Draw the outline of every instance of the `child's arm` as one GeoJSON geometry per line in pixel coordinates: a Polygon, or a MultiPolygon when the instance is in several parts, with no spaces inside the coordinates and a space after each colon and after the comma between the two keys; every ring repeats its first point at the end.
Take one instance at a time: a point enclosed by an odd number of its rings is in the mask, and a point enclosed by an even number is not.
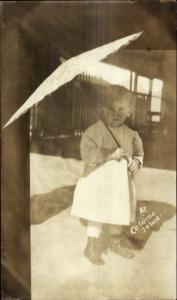
{"type": "Polygon", "coordinates": [[[99,146],[98,143],[89,136],[86,134],[84,134],[82,138],[80,147],[81,151],[81,157],[84,162],[88,165],[91,166],[95,166],[100,164],[106,161],[109,156],[112,152],[112,150],[109,150],[99,146]]]}
{"type": "Polygon", "coordinates": [[[142,141],[139,135],[136,131],[134,131],[133,140],[133,158],[129,165],[129,169],[133,172],[137,171],[141,166],[142,168],[144,155],[143,145],[142,141]]]}
{"type": "Polygon", "coordinates": [[[119,160],[123,157],[127,155],[122,148],[111,150],[105,148],[99,144],[99,138],[97,139],[90,136],[86,133],[85,133],[82,138],[81,143],[81,157],[82,159],[87,165],[92,166],[96,166],[101,164],[109,160],[119,160]]]}

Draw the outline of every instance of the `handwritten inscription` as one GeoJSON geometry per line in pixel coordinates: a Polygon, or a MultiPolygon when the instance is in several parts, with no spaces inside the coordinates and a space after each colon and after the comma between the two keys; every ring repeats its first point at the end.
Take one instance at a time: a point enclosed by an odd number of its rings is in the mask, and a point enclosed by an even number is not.
{"type": "Polygon", "coordinates": [[[160,222],[160,216],[158,215],[153,211],[147,215],[146,216],[144,216],[145,212],[147,214],[147,210],[146,207],[140,207],[140,213],[143,217],[140,219],[139,219],[135,225],[131,226],[131,230],[130,228],[132,234],[136,234],[140,229],[143,233],[145,233],[151,229],[159,222],[160,222]]]}

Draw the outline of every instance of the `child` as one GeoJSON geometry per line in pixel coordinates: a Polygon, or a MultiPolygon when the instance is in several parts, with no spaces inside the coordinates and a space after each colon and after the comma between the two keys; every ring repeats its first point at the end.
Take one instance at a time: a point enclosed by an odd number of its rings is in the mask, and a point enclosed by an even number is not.
{"type": "MultiPolygon", "coordinates": [[[[104,263],[101,258],[101,254],[99,250],[101,233],[103,228],[103,224],[109,224],[109,229],[111,237],[110,249],[115,252],[127,258],[135,256],[131,251],[127,249],[123,242],[122,235],[122,225],[129,225],[135,218],[135,213],[136,205],[132,196],[132,180],[130,177],[142,166],[144,153],[143,150],[142,142],[137,132],[132,130],[125,124],[125,120],[130,116],[130,93],[126,88],[115,86],[113,87],[104,87],[101,95],[100,116],[100,120],[88,128],[84,134],[81,141],[81,158],[83,159],[85,166],[84,176],[91,179],[90,174],[102,172],[100,166],[104,167],[107,172],[112,169],[115,172],[110,173],[100,188],[105,190],[105,184],[109,188],[113,182],[113,176],[119,176],[115,189],[117,185],[121,180],[128,181],[125,177],[129,177],[129,185],[127,187],[130,197],[128,198],[130,202],[126,209],[130,211],[130,217],[128,223],[126,213],[124,213],[123,220],[118,214],[122,204],[125,208],[125,199],[120,199],[122,194],[113,197],[113,190],[110,190],[104,201],[104,196],[88,197],[94,188],[94,179],[92,179],[89,189],[85,189],[80,198],[77,195],[77,187],[72,208],[72,214],[81,218],[87,220],[87,231],[88,241],[84,253],[87,258],[92,262],[96,264],[100,264],[104,263]],[[110,175],[113,174],[118,174],[117,171],[122,172],[120,175],[110,175]],[[124,167],[126,163],[126,172],[124,167]],[[117,206],[119,200],[119,206],[117,206]],[[124,164],[123,166],[120,162],[124,164]]],[[[123,181],[122,186],[125,186],[123,181]]]]}

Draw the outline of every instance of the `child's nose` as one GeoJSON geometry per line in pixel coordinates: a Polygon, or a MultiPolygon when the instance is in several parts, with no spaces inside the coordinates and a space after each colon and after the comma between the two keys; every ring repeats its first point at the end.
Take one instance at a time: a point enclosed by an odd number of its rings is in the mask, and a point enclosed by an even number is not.
{"type": "Polygon", "coordinates": [[[118,109],[114,111],[114,116],[117,117],[115,116],[120,116],[121,114],[121,109],[118,109]]]}

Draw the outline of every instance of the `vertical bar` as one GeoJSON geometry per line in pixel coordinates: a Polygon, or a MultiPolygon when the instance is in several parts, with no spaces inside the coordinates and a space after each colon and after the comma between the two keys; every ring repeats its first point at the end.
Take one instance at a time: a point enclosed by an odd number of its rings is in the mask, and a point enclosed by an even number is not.
{"type": "Polygon", "coordinates": [[[135,72],[134,87],[134,89],[132,105],[132,126],[135,126],[136,125],[136,121],[135,116],[136,116],[136,112],[137,106],[136,108],[137,103],[136,99],[137,95],[137,84],[138,76],[135,72]]]}

